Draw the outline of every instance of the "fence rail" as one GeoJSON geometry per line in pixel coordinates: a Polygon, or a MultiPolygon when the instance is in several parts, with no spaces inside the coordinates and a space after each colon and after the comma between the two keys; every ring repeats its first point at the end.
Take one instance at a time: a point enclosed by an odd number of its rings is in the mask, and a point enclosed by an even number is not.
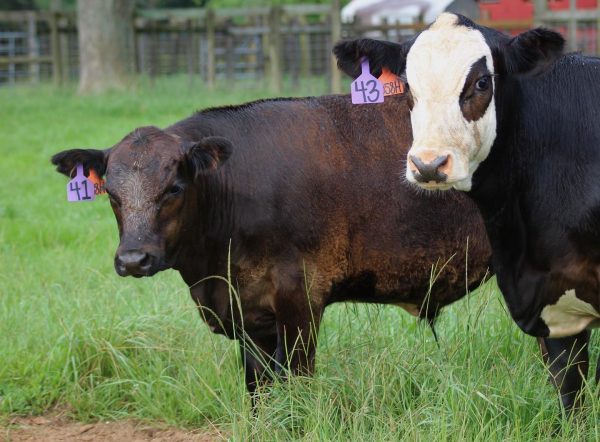
{"type": "MultiPolygon", "coordinates": [[[[328,4],[222,9],[218,10],[198,8],[172,9],[144,9],[135,11],[132,21],[135,34],[133,61],[136,71],[153,77],[164,74],[187,73],[191,79],[200,76],[208,86],[214,85],[218,78],[266,78],[276,91],[281,90],[282,76],[289,76],[295,83],[302,77],[313,75],[325,75],[329,78],[331,91],[339,91],[341,80],[331,55],[331,47],[338,39],[365,36],[398,41],[410,37],[426,27],[424,22],[402,23],[384,21],[376,26],[359,22],[341,23],[339,0],[335,0],[328,4]]],[[[77,78],[79,68],[76,17],[75,12],[23,11],[0,12],[0,85],[28,79],[33,83],[51,77],[57,85],[77,78]]],[[[571,48],[590,53],[600,53],[600,5],[597,10],[575,11],[574,0],[570,11],[548,11],[547,0],[536,0],[536,14],[534,20],[500,21],[479,20],[481,24],[514,34],[537,25],[551,26],[567,35],[571,48]]]]}

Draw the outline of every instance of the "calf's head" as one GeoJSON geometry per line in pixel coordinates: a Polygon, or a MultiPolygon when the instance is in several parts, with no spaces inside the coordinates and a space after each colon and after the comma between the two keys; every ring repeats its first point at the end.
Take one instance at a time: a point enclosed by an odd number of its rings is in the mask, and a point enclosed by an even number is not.
{"type": "Polygon", "coordinates": [[[340,69],[352,76],[358,76],[361,58],[367,57],[375,74],[385,67],[406,77],[413,135],[413,143],[407,157],[406,176],[409,181],[427,189],[447,189],[452,187],[466,191],[471,189],[473,172],[488,155],[495,140],[499,117],[496,104],[501,84],[508,76],[535,73],[544,69],[562,53],[564,39],[557,33],[543,29],[534,29],[512,38],[494,30],[480,26],[460,15],[444,13],[428,28],[412,40],[399,44],[366,39],[339,42],[334,49],[340,69]]]}
{"type": "Polygon", "coordinates": [[[191,221],[198,209],[198,183],[203,175],[212,173],[230,156],[232,145],[226,138],[210,136],[197,141],[185,140],[154,127],[144,127],[135,130],[116,145],[107,150],[81,149],[68,150],[55,154],[51,160],[59,172],[71,177],[78,163],[82,164],[86,170],[93,169],[99,176],[106,175],[106,189],[118,224],[120,243],[116,253],[114,263],[117,273],[122,276],[149,276],[173,266],[178,252],[185,244],[191,221]]]}

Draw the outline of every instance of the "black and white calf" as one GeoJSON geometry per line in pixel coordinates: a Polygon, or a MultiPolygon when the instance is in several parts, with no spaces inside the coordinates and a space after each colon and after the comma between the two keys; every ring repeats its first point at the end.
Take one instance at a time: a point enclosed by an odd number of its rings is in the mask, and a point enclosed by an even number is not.
{"type": "MultiPolygon", "coordinates": [[[[494,271],[512,317],[523,331],[539,339],[564,405],[568,409],[578,405],[578,394],[588,370],[589,329],[600,326],[600,116],[600,59],[574,54],[562,55],[564,40],[559,34],[545,29],[534,29],[512,38],[494,30],[480,26],[460,15],[444,14],[414,39],[401,44],[364,39],[338,43],[334,49],[340,68],[351,76],[358,76],[360,59],[367,56],[376,75],[385,66],[406,77],[414,141],[407,157],[406,179],[425,189],[440,190],[454,188],[468,192],[481,210],[492,246],[494,271]]],[[[595,377],[600,380],[600,367],[595,377]]]]}

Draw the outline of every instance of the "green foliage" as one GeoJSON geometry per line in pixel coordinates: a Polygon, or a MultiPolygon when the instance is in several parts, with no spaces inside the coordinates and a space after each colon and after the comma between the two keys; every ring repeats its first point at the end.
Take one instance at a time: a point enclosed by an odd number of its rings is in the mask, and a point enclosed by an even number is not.
{"type": "Polygon", "coordinates": [[[36,0],[0,0],[0,10],[31,10],[36,9],[36,0]]]}
{"type": "MultiPolygon", "coordinates": [[[[65,200],[66,178],[55,173],[48,160],[51,154],[68,147],[109,147],[135,127],[150,124],[165,126],[203,107],[236,103],[267,96],[264,85],[248,83],[208,92],[200,82],[190,85],[186,76],[158,80],[152,88],[147,82],[128,92],[81,98],[71,90],[44,88],[0,89],[0,177],[0,415],[2,421],[13,415],[40,414],[54,407],[67,410],[73,418],[85,421],[134,418],[149,421],[159,420],[191,428],[218,426],[235,440],[550,440],[560,424],[557,440],[600,440],[600,401],[596,385],[590,382],[584,418],[573,420],[559,418],[557,396],[549,383],[534,340],[520,332],[508,316],[494,281],[445,311],[438,322],[439,347],[428,328],[395,306],[336,305],[327,309],[319,340],[316,377],[281,381],[262,397],[255,415],[250,411],[235,343],[210,333],[198,316],[185,285],[173,270],[148,279],[118,278],[111,263],[118,240],[115,222],[105,196],[93,203],[68,204],[65,200]]],[[[299,94],[318,94],[325,90],[325,80],[314,80],[292,90],[299,94]]],[[[594,358],[598,358],[599,340],[596,334],[592,344],[594,358]]]]}

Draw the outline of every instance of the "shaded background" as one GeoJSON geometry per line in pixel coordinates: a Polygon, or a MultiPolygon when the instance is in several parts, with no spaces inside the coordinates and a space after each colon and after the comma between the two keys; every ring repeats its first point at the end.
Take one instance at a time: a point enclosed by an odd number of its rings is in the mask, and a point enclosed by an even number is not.
{"type": "Polygon", "coordinates": [[[341,81],[330,54],[332,44],[339,39],[366,36],[396,41],[411,37],[444,10],[463,13],[482,23],[514,34],[539,24],[561,31],[568,40],[569,49],[591,54],[599,53],[600,6],[597,0],[453,0],[363,0],[309,1],[175,0],[79,0],[83,6],[78,15],[75,0],[0,0],[0,86],[26,82],[36,83],[51,80],[58,86],[80,81],[80,92],[96,91],[111,87],[125,87],[135,83],[138,74],[151,78],[182,73],[187,74],[191,86],[213,87],[216,81],[256,80],[265,82],[273,92],[279,93],[287,77],[297,86],[302,78],[316,76],[325,81],[330,92],[341,92],[341,81]],[[85,47],[93,47],[104,59],[93,61],[85,47]],[[84,67],[88,63],[93,66],[88,75],[84,67]],[[78,26],[85,30],[78,35],[78,26]]]}

